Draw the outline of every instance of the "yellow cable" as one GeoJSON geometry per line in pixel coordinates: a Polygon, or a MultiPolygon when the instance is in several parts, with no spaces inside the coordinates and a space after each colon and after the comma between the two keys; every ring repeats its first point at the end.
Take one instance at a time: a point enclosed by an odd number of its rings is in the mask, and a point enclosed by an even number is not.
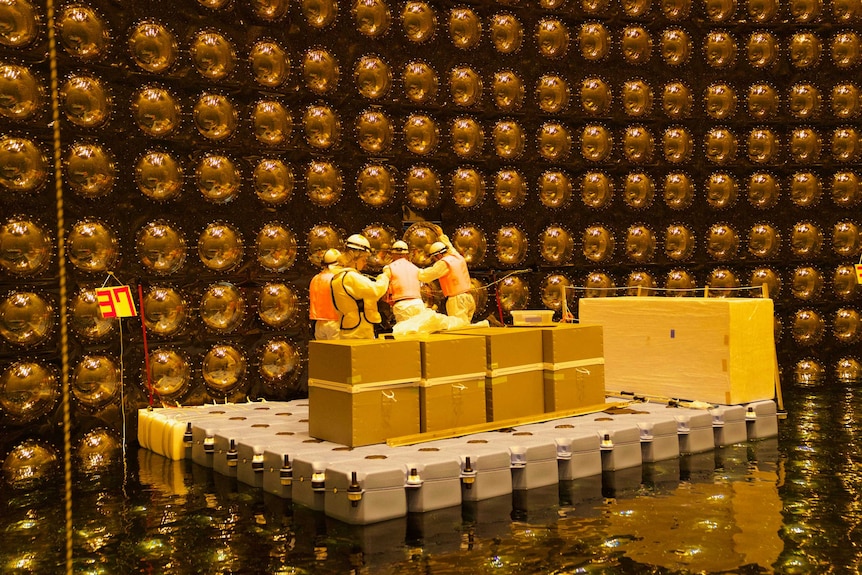
{"type": "Polygon", "coordinates": [[[57,221],[59,300],[61,358],[64,459],[66,550],[66,571],[69,575],[73,574],[72,465],[71,428],[71,408],[69,382],[68,333],[67,328],[67,281],[65,265],[65,233],[62,172],[57,54],[55,23],[55,8],[53,0],[46,0],[50,71],[50,81],[52,112],[54,172],[57,221]]]}

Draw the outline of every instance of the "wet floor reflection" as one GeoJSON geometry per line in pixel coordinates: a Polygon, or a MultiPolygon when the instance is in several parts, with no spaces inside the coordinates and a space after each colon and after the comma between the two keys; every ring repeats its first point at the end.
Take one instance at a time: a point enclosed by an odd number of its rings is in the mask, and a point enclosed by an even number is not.
{"type": "Polygon", "coordinates": [[[760,440],[543,488],[362,527],[350,526],[187,462],[173,462],[146,450],[133,453],[125,473],[77,478],[73,502],[73,533],[63,529],[64,502],[61,487],[25,492],[9,490],[0,495],[1,573],[64,573],[66,544],[71,536],[74,573],[165,573],[391,574],[736,573],[788,573],[859,572],[860,509],[859,432],[862,404],[856,391],[824,383],[795,389],[777,439],[760,440]]]}

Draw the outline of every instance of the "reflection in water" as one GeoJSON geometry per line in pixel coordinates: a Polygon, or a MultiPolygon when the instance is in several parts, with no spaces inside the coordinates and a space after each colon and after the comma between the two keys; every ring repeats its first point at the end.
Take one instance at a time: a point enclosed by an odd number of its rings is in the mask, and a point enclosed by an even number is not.
{"type": "MultiPolygon", "coordinates": [[[[144,450],[132,452],[124,478],[121,472],[76,477],[73,503],[74,571],[84,573],[393,573],[463,574],[488,573],[796,573],[857,572],[862,556],[853,544],[860,537],[859,431],[862,405],[855,391],[825,382],[808,382],[786,392],[788,418],[780,423],[780,438],[757,441],[529,491],[362,527],[349,526],[186,461],[176,462],[144,450]]],[[[0,527],[4,536],[0,552],[0,573],[62,573],[66,535],[55,520],[64,514],[60,480],[55,487],[33,490],[5,489],[0,495],[0,527]]]]}

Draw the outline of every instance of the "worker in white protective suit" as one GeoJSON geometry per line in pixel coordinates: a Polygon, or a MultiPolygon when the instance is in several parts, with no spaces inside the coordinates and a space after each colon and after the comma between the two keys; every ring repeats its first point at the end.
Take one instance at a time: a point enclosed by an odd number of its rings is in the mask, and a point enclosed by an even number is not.
{"type": "Polygon", "coordinates": [[[309,317],[313,324],[313,331],[315,340],[325,340],[338,339],[340,335],[340,321],[341,317],[335,306],[331,289],[331,281],[334,276],[332,269],[337,265],[341,254],[337,249],[331,248],[323,254],[321,271],[311,278],[309,289],[309,317]]]}
{"type": "Polygon", "coordinates": [[[391,304],[396,322],[392,329],[395,336],[416,333],[425,333],[455,328],[464,326],[460,319],[447,316],[427,307],[421,297],[419,275],[420,269],[407,258],[409,248],[406,242],[399,240],[394,243],[389,251],[393,259],[383,270],[390,281],[385,299],[391,304]]]}
{"type": "Polygon", "coordinates": [[[461,323],[460,327],[470,324],[476,307],[474,296],[469,293],[472,287],[466,260],[454,247],[447,236],[440,229],[439,240],[430,245],[429,254],[435,262],[430,266],[420,270],[418,278],[421,282],[428,283],[434,280],[438,280],[446,300],[446,311],[450,318],[457,318],[461,323]]]}
{"type": "Polygon", "coordinates": [[[389,284],[389,278],[382,272],[374,280],[360,273],[365,266],[372,251],[368,239],[360,234],[352,234],[345,243],[341,264],[332,270],[334,275],[331,281],[331,291],[335,307],[340,315],[340,339],[371,339],[375,337],[374,326],[382,321],[377,305],[378,300],[385,294],[389,284]]]}

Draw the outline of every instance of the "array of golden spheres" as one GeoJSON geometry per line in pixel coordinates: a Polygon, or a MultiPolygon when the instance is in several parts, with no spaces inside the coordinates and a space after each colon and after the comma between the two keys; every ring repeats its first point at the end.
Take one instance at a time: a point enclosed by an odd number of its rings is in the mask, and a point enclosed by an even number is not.
{"type": "MultiPolygon", "coordinates": [[[[743,8],[728,0],[710,0],[705,5],[708,22],[717,26],[695,42],[685,26],[692,2],[627,0],[620,6],[627,17],[643,17],[652,11],[670,23],[658,32],[635,23],[614,31],[598,18],[608,13],[610,2],[584,0],[579,7],[597,19],[577,22],[547,13],[531,29],[504,7],[484,19],[468,6],[439,11],[426,2],[406,2],[395,15],[383,0],[357,0],[348,8],[357,32],[371,40],[398,32],[417,46],[443,35],[464,58],[485,43],[503,58],[533,48],[552,65],[575,59],[589,66],[615,58],[634,71],[629,79],[613,84],[600,74],[544,73],[529,87],[516,65],[491,72],[464,63],[444,70],[418,58],[393,67],[385,57],[370,52],[346,63],[324,45],[293,54],[275,40],[261,39],[246,48],[246,65],[255,84],[272,94],[292,83],[321,100],[297,109],[275,95],[239,103],[215,87],[199,93],[185,109],[180,96],[154,80],[137,87],[128,102],[119,102],[111,86],[94,71],[73,72],[60,80],[62,117],[76,128],[94,134],[128,108],[139,135],[159,141],[188,129],[213,146],[249,132],[265,154],[250,167],[228,154],[211,151],[185,162],[156,146],[134,161],[134,182],[143,196],[159,203],[179,199],[188,178],[205,201],[218,205],[236,200],[246,180],[263,206],[281,206],[291,200],[297,181],[304,182],[308,201],[324,209],[336,205],[344,193],[345,177],[339,164],[320,156],[301,167],[280,159],[279,152],[300,144],[322,155],[349,146],[370,158],[354,178],[355,193],[374,209],[393,205],[400,189],[407,204],[419,211],[439,206],[450,189],[455,206],[468,211],[484,206],[487,191],[499,207],[516,212],[535,194],[551,214],[571,206],[576,198],[597,217],[619,197],[625,210],[644,211],[645,221],[618,231],[599,221],[574,231],[564,224],[550,224],[533,240],[514,222],[489,233],[498,265],[516,267],[524,262],[532,241],[546,265],[690,262],[698,246],[720,267],[697,279],[682,266],[668,272],[663,285],[682,294],[702,282],[722,287],[764,283],[778,295],[783,279],[768,265],[787,255],[801,262],[785,279],[795,300],[815,303],[829,283],[836,299],[850,304],[857,295],[851,264],[825,272],[808,263],[826,252],[850,260],[860,253],[859,228],[849,217],[828,228],[806,218],[783,230],[769,219],[784,190],[796,208],[817,206],[825,192],[839,208],[855,207],[862,198],[853,168],[861,148],[855,123],[862,107],[858,85],[843,79],[828,86],[802,80],[781,91],[767,80],[742,85],[717,80],[698,95],[687,82],[644,80],[652,66],[683,71],[696,60],[716,72],[746,69],[766,78],[783,59],[800,76],[823,65],[850,71],[860,64],[860,40],[855,30],[799,30],[780,36],[767,27],[780,20],[778,1],[752,0],[743,8]],[[645,217],[659,195],[667,207],[682,214],[697,202],[700,186],[708,210],[722,211],[745,201],[764,218],[747,228],[720,221],[700,230],[685,221],[658,227],[645,217]],[[343,70],[352,68],[353,89],[369,106],[351,119],[325,99],[344,86],[343,70]],[[527,180],[515,163],[531,156],[549,164],[535,182],[527,180]],[[700,154],[714,170],[706,179],[695,183],[684,167],[700,154]],[[461,165],[446,173],[422,161],[450,151],[461,165]],[[740,35],[723,28],[738,15],[764,27],[740,35]],[[397,155],[416,161],[399,175],[377,158],[397,155]],[[487,157],[515,164],[488,172],[468,163],[487,157]],[[613,176],[602,168],[616,158],[633,166],[629,174],[613,176]],[[377,104],[405,101],[417,109],[397,116],[377,104]],[[783,182],[769,169],[790,162],[800,169],[783,182]],[[533,127],[512,113],[534,108],[544,119],[533,127]],[[712,122],[696,133],[687,121],[700,112],[712,122]],[[632,123],[611,130],[609,119],[620,111],[632,123]],[[434,109],[442,103],[458,113],[444,122],[434,109]],[[658,162],[669,168],[662,180],[645,168],[658,162]],[[562,166],[585,162],[587,172],[574,174],[562,166]],[[818,167],[827,158],[837,167],[825,175],[818,167]],[[730,169],[742,163],[753,170],[745,177],[730,169]],[[751,262],[745,274],[731,265],[741,259],[751,262]]],[[[24,130],[45,117],[46,79],[23,64],[2,61],[0,68],[0,114],[23,129],[0,137],[0,187],[8,194],[35,194],[49,179],[48,149],[24,130]]],[[[229,34],[207,27],[190,36],[186,53],[169,26],[151,18],[134,24],[124,35],[131,64],[154,79],[169,74],[186,57],[197,75],[217,86],[233,77],[244,64],[229,34]]],[[[14,278],[37,277],[48,269],[54,251],[52,234],[36,215],[15,214],[0,223],[0,266],[14,278]]],[[[70,189],[84,198],[108,197],[118,184],[118,159],[109,145],[84,137],[64,149],[63,170],[70,189]]],[[[57,31],[62,49],[83,64],[104,59],[116,36],[97,11],[76,3],[60,10],[57,31]]],[[[135,234],[138,260],[154,276],[171,277],[185,270],[188,238],[176,222],[159,219],[148,223],[135,234]]],[[[0,330],[7,342],[27,348],[43,342],[54,328],[53,302],[33,289],[9,293],[2,303],[9,316],[22,318],[0,330]]],[[[70,263],[80,271],[98,274],[111,270],[122,248],[111,226],[95,217],[72,224],[68,238],[70,263]]],[[[205,268],[227,273],[242,264],[248,240],[232,222],[214,221],[197,234],[198,255],[205,268]]],[[[228,282],[211,285],[196,305],[207,328],[220,334],[239,330],[247,314],[244,295],[228,282]]],[[[294,266],[299,243],[290,227],[275,221],[261,227],[254,241],[256,263],[276,273],[294,266]]],[[[148,292],[148,329],[168,338],[188,321],[186,295],[160,286],[148,292]]],[[[0,46],[27,49],[43,34],[41,15],[28,1],[0,5],[5,20],[16,24],[0,32],[0,46]]],[[[262,288],[258,316],[265,325],[279,329],[295,318],[296,295],[290,286],[273,281],[262,288]]],[[[830,2],[831,15],[817,0],[793,0],[788,7],[791,22],[804,25],[827,15],[841,25],[859,17],[859,5],[849,0],[830,2]]],[[[247,367],[243,354],[216,346],[207,354],[210,387],[226,389],[247,367]]],[[[107,337],[112,329],[97,318],[91,289],[75,295],[73,331],[87,341],[107,337]]],[[[661,281],[645,268],[615,279],[606,271],[590,272],[582,283],[596,296],[622,280],[628,288],[654,287],[661,281]]],[[[188,384],[189,361],[173,350],[156,350],[153,370],[162,370],[167,394],[188,384]]],[[[332,0],[303,0],[298,7],[305,25],[322,31],[333,25],[345,5],[332,0]]],[[[489,238],[480,226],[464,224],[451,235],[475,268],[485,262],[489,238]]],[[[817,310],[802,309],[793,317],[793,339],[808,346],[822,340],[825,320],[817,310]]],[[[837,310],[831,320],[834,335],[842,344],[859,341],[858,313],[848,305],[837,310]]],[[[527,306],[530,288],[516,276],[501,285],[501,302],[506,310],[527,306]]],[[[322,224],[307,232],[309,259],[341,239],[338,229],[322,224]]],[[[269,0],[250,7],[263,22],[282,22],[290,8],[286,0],[269,0]]],[[[550,274],[542,283],[542,303],[560,308],[559,286],[572,284],[565,274],[550,274]]],[[[292,351],[268,351],[280,360],[260,368],[277,380],[291,364],[292,351]]],[[[217,11],[228,8],[228,0],[200,0],[202,7],[217,11]]],[[[542,0],[541,9],[561,9],[563,1],[542,0]]],[[[109,371],[106,357],[84,362],[109,371]]],[[[44,369],[33,370],[39,380],[50,380],[44,369]]]]}

